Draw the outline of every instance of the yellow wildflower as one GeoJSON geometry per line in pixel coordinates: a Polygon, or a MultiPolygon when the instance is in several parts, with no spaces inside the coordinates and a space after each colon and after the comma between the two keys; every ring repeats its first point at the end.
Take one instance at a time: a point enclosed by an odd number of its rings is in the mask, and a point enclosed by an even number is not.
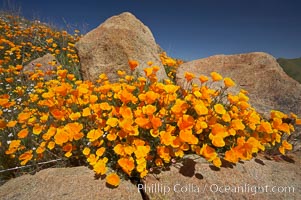
{"type": "Polygon", "coordinates": [[[215,72],[211,72],[210,74],[213,81],[219,81],[223,79],[223,78],[219,73],[215,72]]]}

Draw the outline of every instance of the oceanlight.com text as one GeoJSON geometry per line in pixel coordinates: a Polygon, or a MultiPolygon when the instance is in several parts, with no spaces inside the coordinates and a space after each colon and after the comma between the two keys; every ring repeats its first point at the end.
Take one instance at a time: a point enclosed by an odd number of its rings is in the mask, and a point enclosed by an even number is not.
{"type": "Polygon", "coordinates": [[[214,193],[238,193],[236,194],[249,193],[253,195],[264,193],[295,193],[295,186],[283,186],[261,185],[253,185],[249,184],[235,185],[228,185],[208,184],[200,185],[194,184],[188,183],[190,184],[183,184],[177,183],[172,185],[168,185],[157,183],[155,184],[138,184],[138,191],[143,190],[147,193],[156,193],[167,194],[172,192],[177,193],[203,193],[207,192],[214,193]]]}
{"type": "Polygon", "coordinates": [[[237,186],[229,185],[223,185],[211,184],[209,188],[210,192],[217,193],[250,193],[253,195],[255,195],[259,193],[294,193],[295,191],[295,187],[291,186],[277,186],[263,185],[265,186],[255,185],[245,184],[237,186]]]}

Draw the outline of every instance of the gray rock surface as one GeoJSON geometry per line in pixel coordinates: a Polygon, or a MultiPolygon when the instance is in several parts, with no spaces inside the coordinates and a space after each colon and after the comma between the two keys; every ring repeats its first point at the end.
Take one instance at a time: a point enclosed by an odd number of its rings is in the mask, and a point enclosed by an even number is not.
{"type": "MultiPolygon", "coordinates": [[[[173,199],[177,199],[182,200],[189,199],[231,199],[238,200],[242,199],[265,200],[300,199],[301,195],[301,152],[299,151],[288,156],[282,157],[273,157],[273,159],[268,159],[262,155],[250,161],[241,162],[236,165],[232,165],[224,162],[220,170],[212,166],[205,160],[194,155],[189,155],[185,157],[184,164],[178,164],[159,174],[152,174],[148,175],[143,185],[138,186],[144,189],[150,200],[173,199]]],[[[142,199],[137,187],[128,181],[122,181],[118,188],[113,189],[106,187],[105,180],[95,180],[93,171],[85,167],[76,167],[72,168],[52,168],[43,170],[33,175],[24,175],[18,178],[12,179],[0,187],[0,200],[38,200],[42,199],[57,200],[69,200],[73,199],[86,200],[103,200],[107,199],[114,200],[127,199],[134,200],[138,200],[142,199]]]]}
{"type": "Polygon", "coordinates": [[[10,180],[0,187],[0,200],[39,200],[43,199],[52,200],[93,200],[116,199],[140,200],[141,196],[136,186],[128,181],[123,181],[117,189],[113,189],[106,187],[106,181],[101,179],[95,180],[94,176],[94,172],[86,167],[76,167],[72,168],[51,168],[43,170],[33,175],[26,175],[10,180]]]}
{"type": "Polygon", "coordinates": [[[226,164],[220,169],[211,166],[202,158],[197,158],[193,156],[188,157],[182,166],[173,167],[168,171],[163,172],[155,176],[148,176],[144,186],[145,191],[151,199],[161,200],[166,199],[179,199],[183,200],[187,199],[227,199],[238,200],[242,199],[263,200],[271,200],[294,199],[296,200],[301,198],[301,171],[300,152],[291,157],[285,157],[286,161],[281,159],[277,162],[274,160],[268,160],[262,157],[248,161],[241,162],[234,166],[226,164]]]}

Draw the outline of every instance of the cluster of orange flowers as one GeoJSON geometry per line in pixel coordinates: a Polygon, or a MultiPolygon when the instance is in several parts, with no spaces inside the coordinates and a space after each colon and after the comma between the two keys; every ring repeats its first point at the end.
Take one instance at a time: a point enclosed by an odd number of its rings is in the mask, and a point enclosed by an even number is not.
{"type": "MultiPolygon", "coordinates": [[[[284,154],[286,150],[291,150],[292,146],[286,140],[282,141],[282,135],[291,133],[294,129],[293,125],[284,122],[287,117],[294,118],[299,125],[301,121],[295,114],[287,115],[278,111],[272,111],[270,121],[263,119],[249,103],[246,92],[242,91],[237,94],[227,94],[226,90],[235,85],[231,78],[225,78],[213,71],[209,77],[203,75],[198,78],[203,83],[199,86],[190,83],[196,77],[190,73],[185,74],[186,82],[192,86],[185,90],[169,79],[162,82],[157,81],[156,73],[160,68],[149,63],[150,67],[144,69],[144,77],[136,77],[126,74],[122,71],[117,71],[121,79],[116,83],[111,83],[105,74],[101,74],[96,83],[78,80],[67,69],[59,68],[55,71],[56,78],[48,81],[36,79],[30,91],[25,88],[13,88],[14,94],[5,94],[2,88],[0,92],[0,151],[8,157],[19,161],[23,165],[49,159],[54,156],[83,160],[91,166],[97,175],[106,175],[107,183],[117,187],[120,183],[120,178],[133,177],[142,178],[156,169],[161,169],[181,160],[185,154],[194,153],[203,157],[217,167],[221,166],[221,158],[236,164],[240,160],[249,160],[259,151],[263,151],[268,147],[279,145],[280,152],[284,154]],[[209,88],[211,82],[222,82],[224,86],[217,90],[209,88]],[[20,101],[12,96],[22,97],[25,93],[29,97],[20,101]]],[[[177,62],[166,56],[160,56],[164,65],[176,66],[177,62]]],[[[18,70],[12,70],[8,67],[0,72],[2,78],[14,72],[14,77],[18,76],[18,70]]],[[[130,61],[129,66],[133,71],[140,64],[135,61],[130,61]]]]}
{"type": "MultiPolygon", "coordinates": [[[[131,177],[137,176],[143,179],[151,170],[169,165],[182,158],[184,154],[193,152],[204,157],[218,167],[222,166],[220,158],[236,163],[241,159],[248,160],[260,150],[264,150],[266,145],[274,145],[281,142],[281,138],[284,133],[289,134],[294,130],[293,125],[282,122],[288,116],[278,111],[271,111],[271,121],[264,120],[248,103],[248,98],[243,91],[236,95],[229,94],[225,100],[216,101],[222,91],[210,89],[206,84],[209,77],[201,76],[203,84],[199,87],[194,85],[191,91],[184,91],[178,86],[167,80],[163,83],[155,82],[155,72],[159,69],[155,66],[145,69],[146,78],[142,77],[136,78],[122,74],[119,83],[110,83],[103,73],[96,85],[78,80],[70,83],[66,70],[57,70],[58,80],[52,80],[36,86],[36,90],[30,95],[30,103],[36,105],[19,113],[16,120],[5,122],[3,129],[11,130],[19,123],[21,128],[16,134],[5,153],[13,157],[17,155],[22,165],[33,159],[43,159],[44,153],[50,151],[63,153],[65,157],[84,155],[96,174],[106,174],[109,169],[114,169],[118,174],[131,177]],[[26,148],[25,141],[29,138],[37,144],[34,150],[26,148]]],[[[225,86],[222,90],[235,85],[229,77],[224,79],[214,71],[211,75],[212,81],[224,81],[225,86]]],[[[282,153],[292,148],[288,141],[283,141],[280,149],[282,153]]],[[[109,183],[114,178],[119,184],[119,177],[114,173],[107,177],[109,183]]],[[[8,99],[1,98],[1,106],[6,105],[8,99]]],[[[298,122],[297,116],[292,115],[298,122]]],[[[188,72],[186,78],[190,77],[188,72]]]]}
{"type": "Polygon", "coordinates": [[[67,57],[70,64],[78,63],[79,62],[74,45],[74,44],[80,37],[77,30],[76,30],[74,35],[70,35],[65,31],[55,31],[48,26],[40,23],[30,23],[22,18],[21,17],[6,15],[1,15],[0,22],[0,31],[1,35],[0,42],[0,54],[3,56],[0,61],[0,65],[19,64],[26,63],[34,58],[38,58],[47,53],[53,54],[59,58],[63,56],[67,57]]]}
{"type": "Polygon", "coordinates": [[[176,73],[177,69],[183,62],[183,60],[177,59],[172,58],[167,55],[166,52],[164,52],[160,54],[160,59],[162,63],[165,68],[166,73],[169,78],[175,82],[176,80],[176,73]]]}
{"type": "MultiPolygon", "coordinates": [[[[12,147],[17,144],[13,140],[17,131],[24,129],[19,135],[25,138],[27,133],[26,128],[27,124],[22,124],[22,120],[17,124],[16,116],[22,112],[36,105],[30,103],[31,98],[37,98],[37,96],[31,97],[33,91],[43,86],[43,78],[47,73],[40,70],[35,73],[25,73],[23,69],[25,65],[34,59],[49,53],[55,56],[60,63],[66,68],[73,73],[66,76],[71,79],[78,76],[77,70],[79,66],[79,61],[74,44],[80,37],[77,30],[73,36],[64,31],[55,31],[45,24],[29,21],[18,16],[13,16],[1,13],[0,18],[0,106],[0,169],[6,169],[18,165],[11,159],[7,159],[4,152],[9,143],[12,147]],[[30,76],[29,79],[23,78],[30,76]]],[[[32,146],[32,141],[28,139],[19,144],[26,144],[27,147],[32,146]]],[[[22,164],[27,162],[28,154],[24,154],[20,159],[24,161],[22,164]]],[[[31,149],[27,152],[30,154],[33,149],[31,149]]],[[[42,67],[38,63],[37,68],[42,67]]],[[[63,68],[59,66],[58,70],[63,68]]],[[[65,70],[61,70],[63,74],[65,70]]],[[[56,72],[49,72],[56,74],[56,72]]]]}

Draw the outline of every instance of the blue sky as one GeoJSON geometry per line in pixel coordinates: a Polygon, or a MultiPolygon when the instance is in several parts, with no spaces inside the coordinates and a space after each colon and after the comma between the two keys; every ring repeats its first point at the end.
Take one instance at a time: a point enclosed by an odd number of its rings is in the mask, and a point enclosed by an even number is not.
{"type": "MultiPolygon", "coordinates": [[[[108,1],[94,0],[54,0],[48,1],[38,0],[2,0],[6,2],[11,1],[15,7],[21,7],[22,15],[29,19],[36,18],[46,22],[51,22],[59,26],[63,27],[68,24],[83,30],[90,30],[96,27],[110,17],[121,13],[127,11],[132,13],[146,25],[150,28],[158,44],[171,56],[188,60],[192,60],[218,54],[231,54],[244,53],[256,51],[261,51],[269,53],[276,57],[294,58],[301,57],[301,0],[176,0],[172,1],[144,0],[112,0],[108,1]]],[[[0,8],[5,8],[2,4],[0,8]]]]}

